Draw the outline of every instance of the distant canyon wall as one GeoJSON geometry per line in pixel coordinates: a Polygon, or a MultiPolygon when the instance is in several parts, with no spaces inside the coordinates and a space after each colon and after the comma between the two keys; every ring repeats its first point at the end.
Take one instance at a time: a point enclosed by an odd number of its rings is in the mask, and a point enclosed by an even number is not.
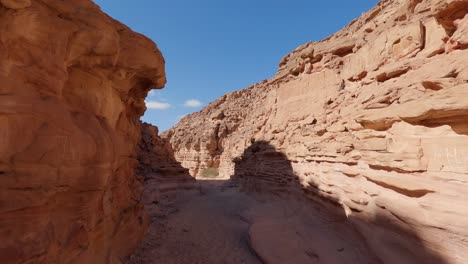
{"type": "Polygon", "coordinates": [[[165,83],[164,60],[156,45],[150,40],[107,16],[90,0],[45,0],[41,1],[21,0],[0,0],[0,216],[0,263],[117,263],[133,249],[144,233],[146,222],[140,201],[142,192],[140,183],[135,176],[134,170],[137,163],[136,146],[140,139],[140,117],[146,109],[144,99],[151,88],[163,88],[165,83]]]}
{"type": "Polygon", "coordinates": [[[184,117],[179,124],[162,135],[172,143],[176,159],[195,176],[208,167],[218,168],[221,174],[232,176],[251,189],[280,192],[292,192],[298,188],[313,201],[333,210],[342,211],[360,233],[376,256],[387,263],[464,263],[468,257],[468,209],[466,202],[468,193],[468,1],[444,0],[385,0],[343,29],[323,41],[304,44],[283,58],[274,77],[240,91],[223,96],[199,112],[184,117]],[[283,153],[291,165],[292,171],[285,174],[283,161],[270,148],[262,149],[265,144],[273,146],[276,152],[283,153]],[[249,166],[236,166],[244,160],[249,166]],[[281,164],[275,169],[275,160],[281,160],[281,164]]]}

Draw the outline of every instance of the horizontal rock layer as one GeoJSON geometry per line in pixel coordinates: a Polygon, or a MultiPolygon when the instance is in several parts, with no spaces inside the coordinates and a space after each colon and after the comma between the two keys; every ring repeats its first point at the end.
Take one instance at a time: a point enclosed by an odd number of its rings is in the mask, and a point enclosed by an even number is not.
{"type": "Polygon", "coordinates": [[[154,43],[104,14],[97,5],[88,0],[44,0],[40,1],[20,0],[0,0],[0,238],[0,263],[114,263],[130,253],[144,233],[146,221],[140,204],[141,186],[133,172],[137,162],[135,149],[140,137],[140,117],[146,109],[144,99],[151,88],[161,88],[165,85],[164,59],[154,43]]]}
{"type": "Polygon", "coordinates": [[[225,175],[230,175],[239,180],[246,189],[279,193],[295,193],[299,190],[314,202],[345,217],[356,229],[375,256],[386,263],[464,263],[468,256],[468,208],[465,204],[468,191],[468,49],[468,1],[456,0],[385,0],[337,33],[322,41],[304,44],[282,59],[277,73],[274,77],[243,90],[225,95],[199,112],[187,116],[178,124],[163,135],[173,145],[176,159],[196,177],[205,168],[216,167],[225,175]]]}

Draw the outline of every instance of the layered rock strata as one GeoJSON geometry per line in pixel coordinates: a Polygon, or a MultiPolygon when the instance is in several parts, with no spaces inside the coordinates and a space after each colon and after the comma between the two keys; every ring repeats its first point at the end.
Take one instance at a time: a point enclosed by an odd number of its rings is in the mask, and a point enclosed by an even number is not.
{"type": "Polygon", "coordinates": [[[342,30],[322,41],[304,44],[283,58],[274,77],[243,90],[225,95],[199,112],[183,118],[180,123],[163,135],[173,145],[176,159],[196,177],[205,168],[218,168],[221,174],[234,176],[248,189],[279,193],[292,192],[299,186],[311,201],[341,215],[356,229],[375,256],[385,263],[464,263],[468,256],[468,207],[465,203],[468,191],[468,38],[468,0],[384,0],[342,30]],[[284,171],[289,166],[277,155],[283,155],[290,163],[290,170],[284,171]]]}
{"type": "Polygon", "coordinates": [[[117,263],[133,249],[144,233],[146,221],[141,206],[141,185],[133,173],[137,162],[135,148],[140,138],[140,117],[146,109],[144,99],[150,89],[163,87],[165,83],[164,59],[153,42],[104,14],[91,0],[76,0],[58,1],[0,0],[0,7],[0,253],[0,263],[117,263]]]}

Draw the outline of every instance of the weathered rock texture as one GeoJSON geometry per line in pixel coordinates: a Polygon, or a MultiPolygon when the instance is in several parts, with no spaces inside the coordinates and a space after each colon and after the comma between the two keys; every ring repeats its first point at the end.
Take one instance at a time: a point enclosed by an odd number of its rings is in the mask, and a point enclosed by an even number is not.
{"type": "Polygon", "coordinates": [[[158,128],[143,122],[141,132],[141,140],[138,146],[138,163],[137,172],[144,180],[144,193],[142,201],[144,205],[149,205],[159,202],[161,194],[170,191],[177,190],[183,188],[190,188],[195,187],[195,179],[189,173],[188,169],[184,168],[175,158],[173,149],[169,142],[158,135],[158,128]]]}
{"type": "Polygon", "coordinates": [[[468,209],[466,203],[468,188],[468,0],[386,0],[339,32],[322,41],[302,45],[281,60],[277,74],[272,78],[241,91],[225,95],[199,112],[188,116],[162,136],[169,139],[175,151],[176,159],[194,175],[199,175],[201,170],[208,167],[218,167],[222,174],[234,176],[250,189],[274,191],[278,193],[293,192],[295,188],[291,181],[296,181],[311,200],[343,215],[362,236],[373,254],[386,263],[464,263],[468,257],[468,209]],[[275,169],[276,152],[282,152],[291,163],[291,173],[284,173],[282,163],[275,169]],[[271,144],[275,150],[256,149],[249,147],[259,141],[271,144]]]}
{"type": "Polygon", "coordinates": [[[0,0],[0,243],[0,263],[114,263],[130,253],[144,233],[145,221],[140,203],[141,187],[133,173],[137,162],[135,148],[140,138],[140,117],[145,110],[144,99],[151,88],[160,88],[165,84],[164,59],[155,44],[101,12],[98,6],[88,0],[44,0],[40,1],[20,0],[0,0]]]}
{"type": "MultiPolygon", "coordinates": [[[[144,238],[133,253],[124,263],[176,263],[181,256],[181,252],[187,251],[187,245],[177,245],[177,252],[173,250],[163,253],[159,251],[161,244],[169,245],[171,242],[180,240],[180,235],[173,235],[167,238],[167,232],[173,228],[167,226],[168,222],[168,215],[179,210],[172,206],[172,202],[177,202],[181,190],[191,189],[198,187],[195,180],[183,166],[175,159],[173,150],[169,142],[158,135],[158,128],[146,123],[142,123],[141,130],[141,139],[137,150],[138,158],[137,175],[144,180],[141,203],[144,205],[145,212],[149,217],[149,227],[144,238]]],[[[192,258],[189,262],[197,263],[192,258]]],[[[181,223],[175,222],[174,227],[181,223]]]]}

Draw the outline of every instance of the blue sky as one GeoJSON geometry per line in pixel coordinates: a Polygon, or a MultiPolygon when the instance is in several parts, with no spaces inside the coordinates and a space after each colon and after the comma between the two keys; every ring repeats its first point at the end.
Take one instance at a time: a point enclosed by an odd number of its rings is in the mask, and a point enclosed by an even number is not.
{"type": "Polygon", "coordinates": [[[301,0],[292,1],[280,0],[238,0],[234,1],[222,0],[94,0],[103,11],[137,31],[147,36],[156,42],[166,60],[167,85],[164,89],[151,92],[147,99],[147,110],[142,120],[159,126],[161,132],[176,124],[183,115],[200,110],[208,103],[229,92],[242,89],[257,82],[272,77],[276,71],[278,63],[282,57],[300,45],[309,41],[321,40],[345,26],[352,20],[371,8],[379,1],[375,0],[333,0],[323,1],[301,0]]]}

